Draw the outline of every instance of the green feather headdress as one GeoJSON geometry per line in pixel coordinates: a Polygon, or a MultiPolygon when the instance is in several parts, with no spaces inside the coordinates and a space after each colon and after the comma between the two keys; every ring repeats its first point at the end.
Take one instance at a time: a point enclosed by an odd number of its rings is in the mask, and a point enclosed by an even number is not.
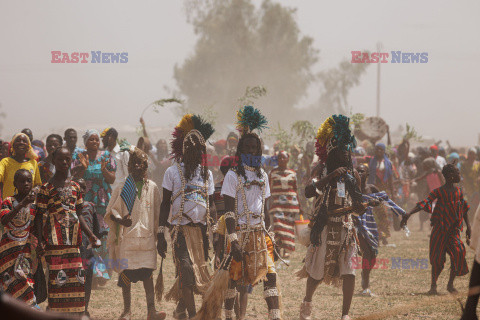
{"type": "Polygon", "coordinates": [[[237,111],[237,129],[240,131],[241,135],[257,130],[260,132],[267,127],[268,122],[265,116],[260,113],[260,111],[252,106],[244,106],[243,108],[237,111]]]}

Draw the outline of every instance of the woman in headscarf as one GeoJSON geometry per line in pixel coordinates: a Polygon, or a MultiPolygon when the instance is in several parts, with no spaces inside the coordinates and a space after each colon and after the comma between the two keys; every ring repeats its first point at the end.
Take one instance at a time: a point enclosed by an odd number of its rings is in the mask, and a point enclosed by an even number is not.
{"type": "MultiPolygon", "coordinates": [[[[108,254],[106,246],[106,236],[109,230],[108,226],[104,220],[105,213],[111,196],[112,190],[111,186],[115,180],[116,164],[115,160],[108,151],[99,151],[100,141],[100,134],[97,130],[91,129],[84,134],[83,138],[86,150],[84,152],[78,153],[72,155],[73,163],[72,175],[77,179],[82,178],[86,181],[86,189],[83,200],[91,202],[96,206],[97,217],[99,222],[102,245],[96,252],[99,256],[97,262],[107,258],[108,254]]],[[[97,263],[94,271],[95,275],[101,279],[105,279],[98,282],[100,284],[105,284],[105,280],[110,278],[103,263],[97,263]]]]}
{"type": "Polygon", "coordinates": [[[33,186],[41,185],[42,183],[38,166],[36,160],[37,156],[33,150],[29,139],[27,135],[23,133],[18,133],[13,138],[10,144],[10,156],[6,157],[0,161],[0,181],[3,185],[2,190],[2,198],[12,197],[15,193],[15,188],[13,182],[15,173],[20,169],[25,169],[31,173],[33,180],[33,186]]]}

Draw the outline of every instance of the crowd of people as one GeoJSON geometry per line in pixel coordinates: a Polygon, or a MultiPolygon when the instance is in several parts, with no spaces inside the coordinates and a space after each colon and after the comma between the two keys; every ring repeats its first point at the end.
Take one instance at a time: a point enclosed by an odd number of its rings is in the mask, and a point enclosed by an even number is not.
{"type": "MultiPolygon", "coordinates": [[[[120,139],[116,128],[87,130],[82,136],[84,145],[79,145],[77,131],[71,127],[62,134],[49,134],[44,141],[34,139],[31,129],[25,129],[0,145],[1,221],[0,260],[0,280],[2,296],[9,295],[40,311],[39,303],[47,300],[47,313],[88,315],[91,291],[108,283],[116,272],[122,293],[124,309],[118,319],[131,319],[131,283],[142,281],[146,296],[148,319],[164,319],[167,313],[156,311],[155,298],[161,296],[176,302],[174,319],[217,319],[223,308],[225,319],[245,319],[248,303],[248,294],[261,281],[270,319],[282,319],[276,269],[280,263],[287,263],[299,242],[308,247],[303,269],[297,272],[298,278],[307,278],[305,296],[300,307],[300,319],[311,319],[313,294],[320,283],[342,287],[344,297],[341,319],[348,319],[356,279],[351,259],[362,253],[362,295],[373,296],[369,281],[380,245],[388,245],[392,231],[408,230],[407,223],[412,214],[419,212],[420,232],[430,228],[423,225],[431,220],[430,257],[432,272],[430,294],[437,294],[437,279],[444,266],[447,253],[452,261],[447,291],[455,294],[454,279],[469,273],[465,256],[467,252],[459,234],[465,224],[468,244],[476,249],[480,225],[473,223],[480,200],[480,148],[456,148],[437,142],[428,147],[411,147],[407,137],[397,144],[356,140],[350,127],[350,119],[342,114],[329,117],[320,127],[314,141],[304,141],[304,145],[286,146],[276,142],[269,148],[260,136],[268,121],[255,107],[247,106],[237,112],[237,132],[230,132],[225,139],[209,141],[215,129],[198,115],[186,114],[174,129],[170,144],[163,138],[153,145],[142,118],[143,133],[135,144],[120,139]],[[155,286],[153,272],[157,268],[157,254],[166,259],[169,243],[176,271],[174,287],[163,293],[162,271],[155,286]],[[295,234],[296,220],[310,220],[306,234],[295,234]],[[210,246],[215,254],[215,270],[211,270],[208,260],[210,246]],[[197,311],[194,294],[203,295],[202,304],[197,311]]],[[[462,319],[476,319],[477,293],[469,296],[462,319]]],[[[478,286],[480,267],[475,259],[470,287],[478,286]]]]}

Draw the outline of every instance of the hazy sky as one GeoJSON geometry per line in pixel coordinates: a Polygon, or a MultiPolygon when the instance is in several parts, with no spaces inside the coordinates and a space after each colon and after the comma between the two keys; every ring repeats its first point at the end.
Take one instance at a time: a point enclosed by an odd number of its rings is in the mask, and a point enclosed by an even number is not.
{"type": "MultiPolygon", "coordinates": [[[[94,127],[101,129],[108,124],[123,130],[136,125],[143,108],[156,99],[169,97],[163,86],[174,87],[173,68],[192,53],[196,39],[191,26],[186,23],[183,1],[73,1],[0,0],[0,103],[7,116],[3,121],[2,137],[9,138],[24,127],[31,127],[37,137],[41,137],[50,132],[58,133],[70,126],[79,128],[94,127]],[[108,52],[128,52],[128,64],[51,64],[51,53],[54,49],[66,52],[89,52],[93,50],[108,52]]],[[[450,140],[453,144],[476,144],[480,130],[480,44],[478,40],[480,28],[480,2],[473,1],[352,1],[282,0],[282,4],[297,8],[297,20],[303,34],[313,37],[315,47],[320,49],[320,60],[315,67],[316,71],[334,67],[344,58],[350,59],[352,50],[374,50],[378,41],[383,43],[384,51],[399,50],[406,52],[428,52],[428,64],[382,64],[381,95],[382,115],[393,128],[406,122],[414,125],[421,134],[450,140]]],[[[376,99],[376,65],[371,65],[359,86],[350,92],[349,101],[354,111],[374,115],[376,99]]],[[[179,120],[167,109],[158,114],[151,111],[146,114],[147,126],[173,125],[179,120]]],[[[310,104],[317,97],[315,88],[310,88],[311,95],[299,104],[310,104]]]]}

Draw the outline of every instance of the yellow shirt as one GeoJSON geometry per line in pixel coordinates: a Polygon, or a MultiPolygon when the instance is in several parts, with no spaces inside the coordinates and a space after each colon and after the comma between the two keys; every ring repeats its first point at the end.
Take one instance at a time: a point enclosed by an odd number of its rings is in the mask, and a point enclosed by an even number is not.
{"type": "Polygon", "coordinates": [[[41,185],[42,183],[39,170],[38,165],[36,161],[31,159],[29,161],[20,163],[14,159],[10,157],[6,157],[0,161],[0,180],[3,184],[2,198],[5,199],[5,198],[13,196],[15,188],[13,182],[16,171],[20,169],[24,169],[28,170],[32,175],[33,181],[33,186],[41,185]]]}

